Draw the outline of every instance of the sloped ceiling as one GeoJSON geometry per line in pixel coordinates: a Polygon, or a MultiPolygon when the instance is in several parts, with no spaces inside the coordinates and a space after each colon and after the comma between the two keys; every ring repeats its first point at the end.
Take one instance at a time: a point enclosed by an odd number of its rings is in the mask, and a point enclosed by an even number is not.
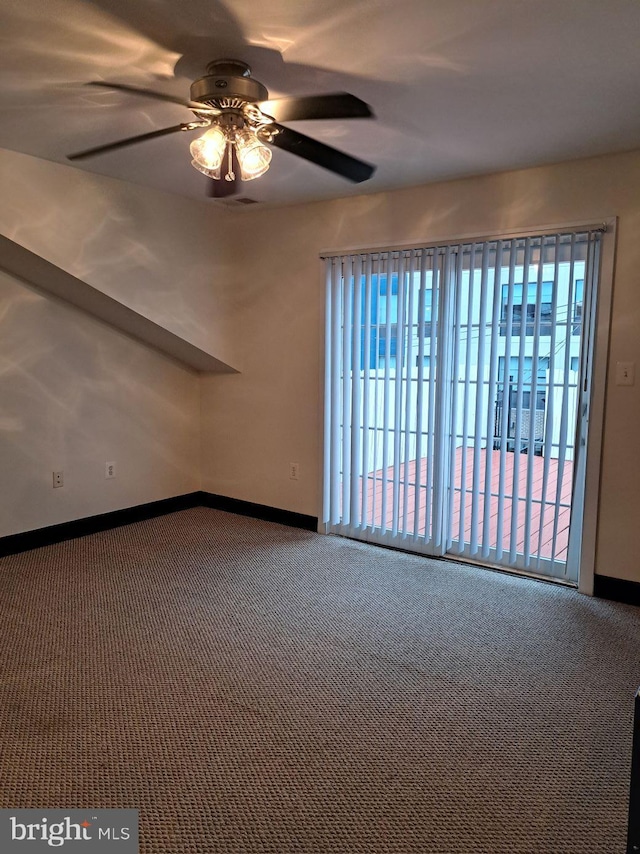
{"type": "MultiPolygon", "coordinates": [[[[90,79],[125,82],[187,97],[191,80],[203,74],[209,60],[229,56],[246,61],[273,97],[347,90],[371,104],[377,120],[297,122],[295,128],[377,165],[376,175],[365,184],[355,185],[277,149],[268,175],[242,186],[242,195],[270,205],[345,196],[640,147],[640,2],[629,0],[296,0],[56,0],[3,0],[0,10],[0,147],[63,163],[67,153],[189,120],[192,115],[182,107],[81,85],[90,79]]],[[[189,165],[188,134],[177,134],[73,164],[78,168],[203,200],[205,179],[189,165]]]]}

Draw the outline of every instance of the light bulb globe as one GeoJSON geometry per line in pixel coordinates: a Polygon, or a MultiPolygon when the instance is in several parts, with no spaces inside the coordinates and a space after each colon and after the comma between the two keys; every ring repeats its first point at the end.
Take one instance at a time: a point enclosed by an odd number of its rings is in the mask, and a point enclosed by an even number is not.
{"type": "Polygon", "coordinates": [[[224,131],[219,126],[214,126],[199,138],[191,142],[190,147],[192,158],[192,166],[204,174],[215,179],[220,178],[220,170],[226,147],[227,141],[224,131]]]}
{"type": "Polygon", "coordinates": [[[236,133],[235,144],[241,175],[241,179],[245,181],[252,180],[261,176],[268,170],[272,156],[271,150],[261,143],[254,131],[246,129],[236,133]]]}

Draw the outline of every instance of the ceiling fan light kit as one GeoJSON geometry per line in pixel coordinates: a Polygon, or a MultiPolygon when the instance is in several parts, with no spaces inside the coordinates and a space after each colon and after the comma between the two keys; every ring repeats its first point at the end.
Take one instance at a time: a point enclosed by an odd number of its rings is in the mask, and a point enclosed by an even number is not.
{"type": "Polygon", "coordinates": [[[191,100],[218,110],[220,115],[199,114],[199,118],[208,118],[213,125],[201,138],[191,143],[192,166],[215,180],[221,180],[221,167],[226,155],[226,171],[223,177],[227,181],[235,181],[231,146],[235,146],[235,151],[240,169],[240,176],[243,181],[252,180],[267,172],[273,154],[259,139],[257,133],[263,127],[273,123],[273,119],[260,111],[254,104],[268,97],[268,91],[263,85],[250,77],[250,69],[247,64],[234,60],[217,60],[208,66],[206,76],[195,81],[190,87],[191,100]]]}
{"type": "Polygon", "coordinates": [[[286,98],[267,102],[269,92],[264,85],[251,77],[250,67],[242,61],[222,58],[207,65],[207,74],[191,83],[189,100],[123,84],[96,81],[90,84],[117,89],[140,96],[178,103],[188,108],[195,114],[197,120],[71,154],[68,159],[79,160],[178,131],[190,131],[205,128],[205,134],[190,143],[191,164],[210,179],[209,194],[215,197],[225,197],[235,192],[238,170],[241,181],[257,179],[269,169],[272,155],[269,145],[287,151],[356,183],[366,180],[374,173],[376,167],[282,125],[278,122],[315,119],[372,118],[373,114],[367,104],[352,95],[345,93],[286,98]]]}

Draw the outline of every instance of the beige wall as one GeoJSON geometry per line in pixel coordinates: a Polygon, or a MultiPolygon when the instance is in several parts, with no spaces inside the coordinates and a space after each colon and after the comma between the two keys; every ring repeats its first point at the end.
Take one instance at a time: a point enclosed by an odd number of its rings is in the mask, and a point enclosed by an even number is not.
{"type": "Polygon", "coordinates": [[[228,251],[229,228],[234,222],[228,211],[204,200],[200,202],[94,174],[67,166],[0,149],[0,233],[97,289],[104,292],[234,367],[237,359],[224,296],[232,258],[228,251]]]}
{"type": "MultiPolygon", "coordinates": [[[[0,284],[0,536],[11,534],[190,492],[200,488],[199,377],[192,371],[82,312],[1,273],[0,284]],[[65,486],[52,489],[52,471],[64,469],[65,486]],[[117,462],[117,478],[104,480],[105,461],[117,462]]],[[[0,233],[227,362],[234,363],[234,341],[225,307],[225,288],[231,256],[227,248],[227,212],[205,202],[189,200],[0,149],[0,233]]]]}
{"type": "Polygon", "coordinates": [[[5,273],[0,273],[0,494],[0,537],[194,491],[200,488],[199,459],[199,375],[65,303],[31,289],[5,273]],[[117,462],[117,478],[105,480],[105,461],[117,462]],[[52,489],[52,471],[64,470],[64,487],[52,489]]]}
{"type": "MultiPolygon", "coordinates": [[[[239,248],[230,321],[238,339],[243,375],[205,377],[202,384],[203,488],[212,492],[313,515],[319,514],[320,487],[323,282],[320,251],[383,246],[483,234],[619,217],[618,246],[611,334],[611,360],[640,360],[640,153],[636,152],[374,195],[278,209],[245,211],[239,224],[239,248]],[[300,462],[300,481],[289,480],[288,463],[300,462]]],[[[636,447],[640,410],[640,383],[632,388],[619,388],[608,382],[596,572],[640,581],[640,456],[636,447]]]]}

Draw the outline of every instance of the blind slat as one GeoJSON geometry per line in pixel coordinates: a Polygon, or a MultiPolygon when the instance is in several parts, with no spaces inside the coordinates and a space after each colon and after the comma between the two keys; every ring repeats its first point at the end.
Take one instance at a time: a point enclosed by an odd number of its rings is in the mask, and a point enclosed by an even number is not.
{"type": "MultiPolygon", "coordinates": [[[[500,271],[503,253],[503,243],[499,240],[496,252],[496,261],[493,277],[493,305],[491,321],[491,336],[489,366],[488,400],[497,400],[498,352],[500,313],[502,298],[500,271]]],[[[493,464],[493,438],[495,430],[496,411],[487,406],[486,425],[487,448],[484,491],[485,495],[485,504],[483,520],[481,557],[488,560],[492,545],[491,528],[492,514],[489,510],[491,502],[489,497],[492,492],[493,464]]]]}
{"type": "Polygon", "coordinates": [[[443,260],[441,254],[437,253],[432,256],[432,295],[431,318],[431,354],[429,374],[427,421],[427,451],[425,524],[426,536],[433,542],[434,490],[434,453],[436,384],[435,380],[440,349],[440,327],[438,317],[439,308],[441,300],[441,267],[443,260]],[[434,338],[434,317],[436,317],[435,326],[438,334],[434,338]]]}
{"type": "Polygon", "coordinates": [[[351,448],[350,456],[351,462],[350,514],[352,527],[360,527],[363,521],[361,515],[363,472],[360,466],[361,460],[362,430],[362,389],[360,377],[361,353],[361,335],[363,306],[361,277],[362,273],[362,260],[359,256],[354,259],[352,274],[353,282],[353,328],[357,333],[351,335],[352,343],[352,356],[351,407],[352,411],[351,448]]]}
{"type": "MultiPolygon", "coordinates": [[[[440,381],[434,384],[435,403],[434,408],[434,467],[432,534],[433,545],[437,554],[444,554],[447,547],[449,520],[445,518],[444,509],[449,504],[446,500],[450,481],[446,455],[440,451],[445,448],[449,427],[449,383],[440,381]]],[[[441,286],[438,302],[438,330],[437,371],[442,370],[444,376],[448,375],[450,367],[446,362],[451,359],[448,350],[449,326],[452,319],[451,310],[451,295],[447,286],[451,274],[452,258],[452,247],[446,247],[443,260],[441,286]]]]}
{"type": "Polygon", "coordinates": [[[351,359],[352,313],[351,309],[352,299],[352,259],[349,259],[343,286],[343,317],[342,340],[342,523],[349,527],[351,519],[350,510],[351,458],[351,403],[352,369],[351,359]]]}
{"type": "MultiPolygon", "coordinates": [[[[484,383],[478,383],[476,388],[474,432],[475,444],[473,458],[470,552],[474,557],[478,551],[478,534],[481,492],[481,472],[483,439],[482,434],[484,383]]],[[[487,305],[488,253],[486,243],[482,248],[482,259],[479,312],[477,328],[478,332],[477,361],[476,373],[478,377],[484,377],[485,369],[485,354],[486,338],[485,329],[487,305]]]]}
{"type": "Polygon", "coordinates": [[[370,374],[371,352],[371,312],[372,294],[371,275],[372,261],[368,256],[365,261],[365,266],[363,274],[364,304],[363,327],[363,352],[362,357],[364,369],[363,373],[361,466],[362,492],[362,526],[367,529],[370,525],[369,514],[369,497],[370,481],[369,464],[371,444],[370,427],[370,411],[371,381],[370,374]]]}
{"type": "Polygon", "coordinates": [[[559,254],[557,251],[554,258],[551,312],[552,323],[551,328],[550,341],[547,398],[544,433],[545,437],[543,456],[542,495],[544,499],[541,504],[537,543],[536,573],[540,571],[540,565],[543,534],[545,522],[551,460],[555,405],[555,378],[557,347],[557,323],[555,322],[558,317],[558,288],[560,264],[559,254]]]}
{"type": "MultiPolygon", "coordinates": [[[[384,277],[386,284],[385,311],[385,346],[384,350],[385,360],[385,366],[383,382],[384,386],[383,446],[382,457],[381,508],[382,512],[381,529],[383,533],[389,528],[387,511],[388,503],[387,488],[388,484],[390,413],[390,369],[389,371],[391,348],[391,328],[390,295],[392,287],[391,280],[391,268],[389,256],[384,259],[380,275],[384,277]]],[[[379,290],[382,296],[382,284],[379,290]]]]}
{"type": "MultiPolygon", "coordinates": [[[[375,277],[376,317],[375,326],[375,346],[372,350],[372,359],[374,359],[374,413],[373,454],[371,463],[373,474],[371,512],[371,525],[372,529],[376,527],[377,512],[382,499],[378,497],[379,490],[378,464],[380,447],[378,425],[379,421],[378,408],[381,402],[380,395],[379,370],[380,313],[379,312],[381,283],[379,272],[375,277]]],[[[372,281],[372,289],[375,287],[372,281]]]]}
{"type": "Polygon", "coordinates": [[[332,405],[332,419],[331,432],[333,452],[330,456],[331,463],[330,474],[331,478],[329,489],[331,496],[330,516],[332,524],[338,524],[341,520],[340,496],[342,463],[342,444],[340,440],[340,427],[342,419],[341,408],[341,395],[343,370],[340,345],[341,339],[342,318],[341,281],[341,266],[334,262],[332,269],[332,311],[331,316],[333,324],[332,335],[331,395],[332,405]]]}
{"type": "Polygon", "coordinates": [[[502,384],[502,405],[497,415],[500,420],[499,426],[500,432],[500,453],[497,518],[496,545],[496,560],[501,561],[505,549],[504,538],[504,526],[507,513],[505,492],[507,479],[506,462],[510,421],[511,388],[510,375],[510,355],[513,335],[513,317],[516,256],[516,243],[512,240],[510,248],[507,293],[505,343],[505,355],[503,359],[502,384]]]}
{"type": "MultiPolygon", "coordinates": [[[[407,356],[403,372],[404,393],[405,397],[404,408],[405,427],[404,434],[402,511],[402,523],[401,530],[404,537],[410,533],[408,523],[409,516],[411,473],[410,465],[411,453],[411,427],[415,412],[413,402],[413,390],[410,376],[413,370],[413,336],[414,300],[415,292],[414,281],[416,273],[416,260],[415,253],[410,254],[407,284],[407,320],[408,327],[407,356]]],[[[417,481],[417,471],[413,476],[414,488],[417,481]]]]}
{"type": "MultiPolygon", "coordinates": [[[[521,316],[520,320],[516,393],[515,429],[514,442],[513,467],[509,559],[514,562],[517,554],[520,501],[520,451],[522,438],[523,382],[525,348],[526,344],[526,334],[522,334],[526,327],[526,315],[525,311],[532,243],[531,239],[527,239],[525,243],[522,279],[521,316]]],[[[510,355],[505,355],[505,371],[507,368],[506,362],[510,359],[510,355]]]]}
{"type": "Polygon", "coordinates": [[[528,449],[526,475],[524,537],[523,548],[525,568],[530,568],[531,545],[532,502],[534,483],[534,457],[536,453],[537,432],[538,392],[538,382],[540,346],[541,312],[542,300],[543,264],[541,259],[538,265],[538,271],[536,283],[533,342],[532,367],[530,373],[529,408],[527,439],[528,449]]]}
{"type": "MultiPolygon", "coordinates": [[[[404,351],[403,340],[405,336],[405,288],[404,265],[405,259],[403,255],[398,262],[397,283],[396,338],[394,389],[393,451],[392,506],[392,517],[391,530],[392,536],[396,536],[399,530],[400,514],[400,483],[402,460],[401,456],[402,448],[403,420],[403,357],[404,351]]],[[[391,289],[388,283],[387,294],[387,311],[390,315],[391,289]]]]}
{"type": "MultiPolygon", "coordinates": [[[[425,249],[420,254],[417,330],[418,338],[418,352],[416,402],[416,454],[415,477],[414,512],[414,522],[413,529],[414,541],[421,535],[428,539],[427,531],[420,526],[420,514],[422,503],[422,496],[424,491],[426,501],[427,497],[422,485],[423,426],[424,376],[426,341],[426,294],[427,272],[427,253],[425,249]]],[[[431,336],[431,327],[429,331],[431,336]]]]}
{"type": "MultiPolygon", "coordinates": [[[[564,477],[564,471],[567,448],[569,412],[569,400],[568,389],[566,383],[562,387],[561,392],[562,396],[559,432],[559,441],[553,523],[553,532],[551,544],[551,562],[555,562],[558,536],[558,529],[560,517],[560,507],[564,477]]],[[[570,309],[573,303],[574,276],[575,262],[573,248],[575,239],[572,235],[572,248],[570,265],[569,286],[567,302],[567,317],[562,344],[564,349],[564,376],[567,376],[570,366],[571,353],[570,348],[572,325],[569,321],[570,309]]]]}
{"type": "Polygon", "coordinates": [[[453,523],[455,510],[456,483],[457,443],[457,429],[459,405],[459,367],[461,347],[462,321],[462,314],[460,307],[462,303],[463,260],[462,253],[457,253],[454,293],[454,309],[453,332],[451,347],[452,377],[451,412],[451,420],[452,428],[450,432],[449,467],[452,474],[452,486],[449,492],[448,514],[449,522],[449,528],[447,542],[447,550],[451,549],[455,536],[453,523]]]}

